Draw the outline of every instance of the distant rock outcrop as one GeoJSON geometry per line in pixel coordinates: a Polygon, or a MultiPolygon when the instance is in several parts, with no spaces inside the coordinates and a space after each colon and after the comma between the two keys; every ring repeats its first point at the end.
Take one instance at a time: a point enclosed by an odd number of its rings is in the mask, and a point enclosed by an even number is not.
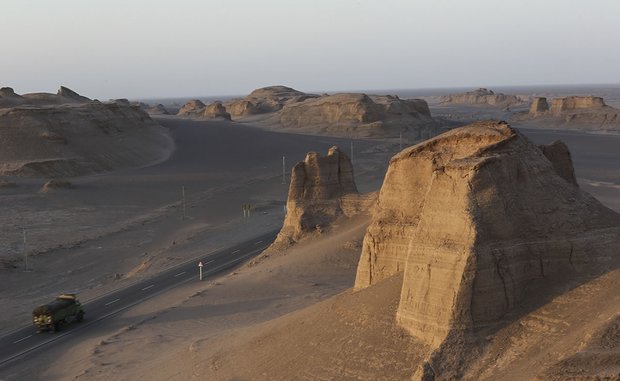
{"type": "Polygon", "coordinates": [[[202,101],[195,99],[197,100],[191,100],[182,106],[177,115],[182,116],[198,116],[203,113],[206,106],[202,101]]]}
{"type": "Polygon", "coordinates": [[[530,107],[530,114],[535,116],[540,114],[545,113],[549,110],[549,106],[546,98],[544,97],[536,97],[532,102],[531,106],[530,107]]]}
{"type": "Polygon", "coordinates": [[[233,118],[238,118],[253,115],[271,113],[281,110],[285,105],[303,101],[310,98],[318,97],[318,95],[304,93],[289,87],[279,85],[277,86],[271,86],[257,89],[253,91],[247,96],[242,99],[234,99],[225,103],[226,108],[233,118]]]}
{"type": "Polygon", "coordinates": [[[25,102],[25,99],[21,96],[15,93],[13,89],[9,87],[2,87],[0,90],[0,108],[5,107],[9,107],[21,104],[25,102]]]}
{"type": "Polygon", "coordinates": [[[583,110],[592,110],[603,109],[607,106],[602,97],[588,96],[568,96],[570,97],[558,98],[553,99],[551,104],[550,111],[553,114],[557,115],[568,111],[583,110]]]}
{"type": "Polygon", "coordinates": [[[161,104],[157,104],[156,106],[150,107],[147,111],[149,114],[154,115],[170,115],[170,113],[166,108],[165,106],[161,104]]]}
{"type": "Polygon", "coordinates": [[[214,102],[205,107],[203,112],[202,117],[210,119],[216,119],[218,118],[227,120],[231,120],[231,116],[221,102],[214,102]]]}
{"type": "Polygon", "coordinates": [[[359,195],[355,184],[352,164],[348,156],[336,146],[329,149],[327,156],[321,157],[317,152],[311,152],[307,154],[304,161],[298,163],[293,167],[287,202],[287,213],[281,230],[274,243],[274,247],[285,245],[298,241],[307,236],[318,233],[329,227],[330,223],[340,216],[345,215],[349,216],[361,212],[364,208],[355,207],[369,203],[367,199],[359,195]]]}
{"type": "Polygon", "coordinates": [[[526,301],[538,300],[549,293],[549,285],[563,285],[583,274],[603,270],[610,258],[620,255],[620,216],[574,185],[567,182],[565,148],[556,143],[546,150],[553,163],[548,160],[541,150],[516,130],[502,122],[481,122],[455,129],[402,151],[391,159],[372,222],[365,236],[355,284],[356,289],[367,287],[398,273],[404,273],[397,317],[398,323],[431,348],[426,364],[417,371],[416,379],[457,379],[463,353],[468,352],[467,343],[476,339],[470,333],[498,322],[526,301]]]}
{"type": "Polygon", "coordinates": [[[483,88],[476,89],[478,90],[457,94],[453,94],[440,97],[440,103],[449,104],[474,105],[480,105],[504,107],[523,104],[528,100],[518,95],[508,95],[500,93],[496,93],[491,90],[483,88]]]}
{"type": "Polygon", "coordinates": [[[63,100],[65,102],[77,102],[82,103],[91,101],[89,98],[85,97],[70,89],[66,87],[62,86],[61,86],[59,90],[57,92],[57,96],[63,100]]]}
{"type": "Polygon", "coordinates": [[[286,86],[270,86],[253,90],[245,99],[253,102],[261,112],[274,112],[280,110],[287,104],[300,102],[312,98],[318,97],[317,95],[305,93],[286,86]]]}
{"type": "Polygon", "coordinates": [[[231,114],[232,120],[252,122],[256,126],[299,133],[354,137],[397,137],[402,134],[405,140],[416,140],[428,138],[437,134],[437,124],[432,117],[427,102],[421,99],[401,99],[397,96],[381,96],[356,93],[324,94],[320,95],[304,93],[286,86],[271,86],[258,89],[241,99],[234,99],[224,103],[227,112],[231,114]]]}
{"type": "Polygon", "coordinates": [[[122,103],[103,103],[96,101],[86,103],[74,102],[59,104],[40,103],[47,95],[41,97],[27,98],[19,106],[0,108],[0,139],[2,146],[0,153],[0,175],[44,177],[68,177],[144,165],[164,159],[172,152],[174,145],[166,131],[152,120],[141,108],[122,103]]]}
{"type": "Polygon", "coordinates": [[[32,93],[20,95],[16,94],[11,87],[4,87],[0,89],[0,108],[5,107],[10,107],[22,105],[37,106],[53,106],[63,104],[79,104],[91,102],[91,100],[66,87],[61,86],[56,94],[48,93],[32,93]]]}
{"type": "Polygon", "coordinates": [[[260,108],[256,105],[250,101],[246,100],[234,100],[236,101],[227,102],[225,107],[227,111],[231,114],[231,116],[236,118],[260,114],[261,112],[260,108]]]}
{"type": "Polygon", "coordinates": [[[511,118],[512,123],[522,123],[543,128],[561,128],[598,131],[620,131],[620,110],[616,109],[605,104],[603,98],[594,96],[569,96],[567,97],[551,99],[551,106],[549,106],[547,99],[543,97],[539,97],[535,98],[530,107],[529,113],[518,113],[511,118]]]}
{"type": "Polygon", "coordinates": [[[344,93],[323,96],[285,105],[278,114],[278,122],[283,127],[301,131],[308,130],[317,130],[334,135],[377,136],[395,136],[404,131],[414,134],[414,138],[427,138],[435,134],[435,128],[427,102],[419,99],[403,100],[395,96],[370,96],[358,93],[344,93]]]}
{"type": "Polygon", "coordinates": [[[3,98],[17,98],[22,99],[22,97],[14,92],[13,88],[9,87],[4,87],[0,88],[0,97],[3,98]]]}

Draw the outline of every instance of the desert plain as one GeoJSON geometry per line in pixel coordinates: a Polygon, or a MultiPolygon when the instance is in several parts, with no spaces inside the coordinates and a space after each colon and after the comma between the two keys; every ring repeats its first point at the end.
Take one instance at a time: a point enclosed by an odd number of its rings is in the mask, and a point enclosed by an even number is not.
{"type": "MultiPolygon", "coordinates": [[[[194,379],[223,380],[329,380],[488,379],[591,380],[620,378],[620,254],[617,250],[620,206],[620,121],[615,118],[620,92],[594,88],[502,89],[508,97],[482,89],[462,94],[408,93],[316,95],[276,85],[237,99],[177,106],[161,99],[148,106],[119,100],[101,105],[65,91],[61,100],[47,96],[8,96],[0,116],[54,110],[98,113],[105,106],[140,126],[103,134],[101,147],[89,140],[89,153],[71,148],[82,138],[73,130],[43,131],[36,121],[24,122],[33,140],[42,139],[47,157],[33,157],[23,137],[8,135],[12,151],[5,154],[0,195],[1,242],[0,263],[0,336],[30,324],[32,308],[63,292],[76,292],[85,303],[216,250],[285,227],[272,247],[224,273],[187,282],[83,329],[67,328],[69,335],[0,367],[0,380],[194,379]],[[407,179],[440,179],[451,170],[480,182],[480,196],[491,186],[478,179],[479,164],[498,160],[511,169],[516,156],[524,169],[515,169],[532,188],[530,195],[552,195],[548,204],[510,196],[508,188],[493,197],[508,205],[513,200],[523,203],[506,215],[515,216],[527,209],[527,221],[553,221],[558,226],[535,226],[522,238],[519,232],[489,234],[495,241],[530,247],[570,225],[557,242],[582,235],[593,251],[576,243],[565,251],[550,246],[531,250],[556,251],[558,258],[540,256],[542,277],[513,281],[514,295],[498,302],[493,291],[455,288],[454,301],[471,291],[470,303],[502,304],[488,316],[473,306],[466,323],[442,312],[437,299],[427,299],[428,308],[404,297],[403,290],[421,291],[414,270],[434,266],[453,252],[465,252],[452,229],[438,239],[428,226],[451,226],[453,218],[472,218],[474,228],[459,227],[457,232],[479,230],[473,249],[496,222],[484,220],[500,207],[481,196],[478,212],[463,206],[459,183],[433,188],[435,208],[407,215],[409,206],[425,197],[407,198],[423,186],[406,188],[407,179]],[[533,115],[529,109],[535,98],[564,98],[583,94],[604,96],[606,106],[586,102],[583,108],[533,115]],[[569,149],[576,185],[558,175],[538,147],[560,139],[569,149]],[[437,256],[422,264],[408,258],[435,239],[437,256]],[[387,168],[418,156],[425,159],[405,170],[387,168]],[[422,315],[447,320],[446,327],[429,327],[422,315]],[[488,119],[508,121],[475,128],[462,126],[488,119]],[[428,157],[445,164],[424,172],[428,157]],[[381,232],[392,220],[401,224],[393,231],[381,232]],[[504,152],[502,146],[517,141],[522,145],[504,152]],[[394,188],[383,190],[384,180],[392,179],[394,188]],[[133,154],[115,156],[108,148],[133,154]],[[570,255],[572,270],[562,268],[570,255]],[[461,153],[479,143],[479,151],[461,153]],[[363,267],[364,254],[373,266],[363,267]],[[433,213],[449,213],[443,221],[433,213]],[[250,204],[248,216],[242,206],[250,204]]],[[[495,276],[511,273],[498,265],[495,276]]],[[[428,294],[439,290],[429,279],[428,294]]],[[[463,270],[462,280],[478,272],[463,270]]]]}

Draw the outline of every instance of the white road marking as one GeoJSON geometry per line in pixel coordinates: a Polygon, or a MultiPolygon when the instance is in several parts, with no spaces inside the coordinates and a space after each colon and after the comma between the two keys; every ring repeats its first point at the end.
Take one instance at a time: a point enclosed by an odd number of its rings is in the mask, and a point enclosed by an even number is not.
{"type": "Polygon", "coordinates": [[[180,276],[186,273],[184,270],[183,272],[179,273],[173,276],[176,277],[180,276]]]}
{"type": "Polygon", "coordinates": [[[146,287],[142,288],[142,291],[148,290],[149,289],[155,286],[156,285],[152,284],[146,287]]]}
{"type": "Polygon", "coordinates": [[[213,262],[216,260],[212,260],[207,262],[205,263],[208,264],[213,262]]]}
{"type": "Polygon", "coordinates": [[[104,305],[106,306],[110,305],[112,304],[120,300],[121,299],[116,299],[114,300],[109,302],[104,305]]]}
{"type": "Polygon", "coordinates": [[[264,241],[260,240],[262,241],[255,242],[254,244],[256,245],[261,243],[264,241]]]}
{"type": "Polygon", "coordinates": [[[33,336],[31,335],[29,335],[25,337],[13,342],[13,344],[16,344],[29,338],[33,336]]]}
{"type": "Polygon", "coordinates": [[[239,248],[238,250],[233,251],[232,254],[234,254],[240,252],[239,248]]]}

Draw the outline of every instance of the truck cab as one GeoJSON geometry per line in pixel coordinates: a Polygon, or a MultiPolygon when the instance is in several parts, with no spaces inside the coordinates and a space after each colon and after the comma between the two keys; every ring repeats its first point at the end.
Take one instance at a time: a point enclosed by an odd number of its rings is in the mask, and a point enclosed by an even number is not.
{"type": "Polygon", "coordinates": [[[36,307],[33,311],[33,323],[40,331],[44,330],[54,332],[59,331],[64,325],[74,321],[79,322],[83,321],[85,313],[83,307],[74,294],[65,293],[60,295],[49,303],[36,307]]]}

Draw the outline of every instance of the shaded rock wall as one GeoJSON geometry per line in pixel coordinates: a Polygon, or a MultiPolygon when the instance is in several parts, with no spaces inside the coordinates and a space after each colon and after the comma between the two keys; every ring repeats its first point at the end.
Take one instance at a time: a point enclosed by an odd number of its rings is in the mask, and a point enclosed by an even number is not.
{"type": "Polygon", "coordinates": [[[546,98],[544,97],[536,97],[533,101],[530,107],[530,111],[529,113],[534,116],[547,112],[549,110],[549,106],[546,98]]]}
{"type": "Polygon", "coordinates": [[[350,204],[355,202],[358,194],[354,179],[353,168],[347,155],[334,145],[324,157],[315,152],[308,153],[304,161],[298,163],[293,167],[287,201],[287,213],[281,230],[274,244],[285,244],[298,241],[308,235],[328,227],[331,222],[348,211],[356,210],[350,204]]]}
{"type": "Polygon", "coordinates": [[[559,140],[547,145],[540,145],[539,147],[547,158],[552,164],[557,174],[571,184],[577,185],[575,173],[570,152],[566,144],[559,140]]]}

